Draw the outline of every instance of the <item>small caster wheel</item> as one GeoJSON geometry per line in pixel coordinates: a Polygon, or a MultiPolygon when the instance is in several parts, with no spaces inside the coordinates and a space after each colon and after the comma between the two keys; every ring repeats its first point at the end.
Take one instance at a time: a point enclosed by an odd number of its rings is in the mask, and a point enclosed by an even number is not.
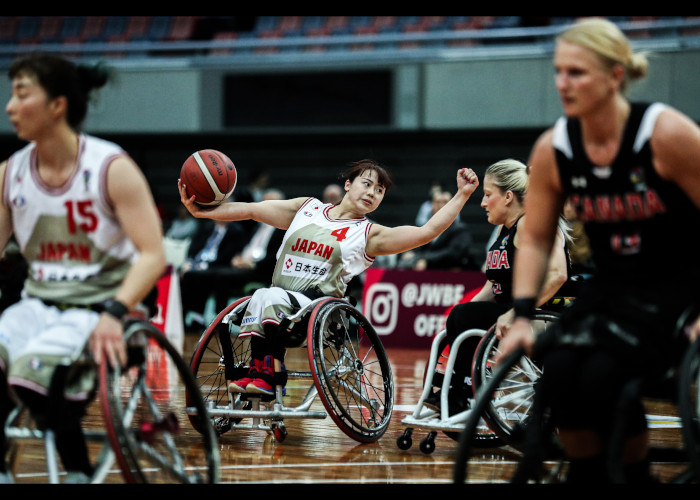
{"type": "Polygon", "coordinates": [[[397,445],[399,449],[403,450],[407,450],[411,448],[412,444],[412,429],[406,429],[397,439],[397,445]]]}
{"type": "Polygon", "coordinates": [[[213,424],[216,435],[220,436],[232,429],[232,423],[230,419],[224,417],[220,417],[213,420],[213,424]]]}
{"type": "Polygon", "coordinates": [[[424,454],[428,455],[434,452],[435,446],[434,440],[437,433],[433,431],[428,434],[420,443],[420,449],[424,454]]]}
{"type": "Polygon", "coordinates": [[[283,442],[286,438],[288,433],[283,423],[279,423],[277,424],[273,424],[272,429],[272,433],[277,442],[283,442]]]}

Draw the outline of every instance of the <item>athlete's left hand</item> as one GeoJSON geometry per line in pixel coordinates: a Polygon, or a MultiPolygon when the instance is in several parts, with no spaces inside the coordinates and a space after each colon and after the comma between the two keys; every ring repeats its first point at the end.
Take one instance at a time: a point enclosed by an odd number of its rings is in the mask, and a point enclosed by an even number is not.
{"type": "Polygon", "coordinates": [[[126,349],[123,337],[123,327],[121,322],[107,313],[103,312],[96,326],[89,339],[89,346],[95,362],[98,366],[106,358],[112,367],[120,366],[125,366],[127,358],[126,353],[126,349]]]}

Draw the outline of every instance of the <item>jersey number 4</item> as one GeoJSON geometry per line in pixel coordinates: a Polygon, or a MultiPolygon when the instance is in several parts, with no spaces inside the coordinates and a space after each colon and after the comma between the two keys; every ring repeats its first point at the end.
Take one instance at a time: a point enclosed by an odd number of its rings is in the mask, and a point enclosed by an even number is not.
{"type": "Polygon", "coordinates": [[[337,241],[342,241],[346,238],[346,234],[349,228],[350,227],[343,227],[345,228],[338,229],[331,232],[332,236],[336,237],[337,241]]]}

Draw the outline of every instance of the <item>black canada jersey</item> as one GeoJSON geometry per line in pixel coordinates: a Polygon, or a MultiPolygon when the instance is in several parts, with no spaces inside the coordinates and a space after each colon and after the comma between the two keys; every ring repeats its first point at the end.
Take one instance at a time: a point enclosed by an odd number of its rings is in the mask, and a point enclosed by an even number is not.
{"type": "Polygon", "coordinates": [[[487,256],[485,273],[487,278],[492,284],[492,289],[496,302],[501,303],[508,303],[512,302],[513,265],[515,261],[516,248],[514,242],[519,218],[510,229],[502,226],[498,236],[488,251],[487,256]]]}
{"type": "Polygon", "coordinates": [[[680,256],[679,251],[685,237],[698,231],[689,228],[689,224],[697,226],[700,213],[678,186],[661,178],[654,169],[650,140],[658,116],[666,108],[662,103],[651,104],[633,103],[617,155],[611,165],[594,165],[588,158],[583,146],[580,121],[575,119],[560,118],[555,125],[553,139],[559,174],[564,191],[571,198],[578,218],[584,223],[599,276],[620,282],[643,283],[658,282],[665,279],[678,279],[678,270],[686,277],[700,276],[700,261],[694,257],[687,259],[680,256]],[[676,262],[683,268],[671,271],[669,264],[676,262]]]}

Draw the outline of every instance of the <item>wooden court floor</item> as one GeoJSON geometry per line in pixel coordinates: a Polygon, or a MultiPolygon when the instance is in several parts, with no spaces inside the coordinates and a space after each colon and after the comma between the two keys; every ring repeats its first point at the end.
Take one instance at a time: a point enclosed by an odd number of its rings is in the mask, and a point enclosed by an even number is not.
{"type": "MultiPolygon", "coordinates": [[[[392,485],[451,484],[456,442],[442,433],[438,433],[435,452],[427,456],[419,450],[418,443],[428,431],[415,430],[413,438],[414,444],[409,450],[400,450],[395,441],[406,429],[401,420],[410,414],[420,395],[425,365],[429,352],[420,350],[388,349],[395,386],[395,409],[389,429],[377,443],[361,444],[344,435],[329,417],[322,420],[285,420],[289,436],[281,443],[263,431],[239,430],[226,433],[218,439],[221,464],[221,484],[259,484],[392,485]]],[[[468,482],[475,484],[506,484],[518,459],[518,452],[508,447],[477,449],[470,460],[468,482]]],[[[681,433],[675,408],[663,401],[648,401],[648,413],[655,427],[652,431],[653,444],[666,447],[681,447],[681,433]]],[[[42,446],[31,443],[23,447],[16,475],[16,483],[47,483],[42,446]]],[[[668,481],[684,468],[684,464],[661,461],[653,463],[653,470],[662,481],[668,481]]],[[[187,334],[184,359],[189,360],[197,335],[187,334]]],[[[298,355],[300,361],[305,354],[300,348],[288,352],[288,367],[298,355]]],[[[121,482],[119,473],[115,469],[106,482],[121,482]]],[[[289,386],[289,397],[293,397],[296,389],[305,390],[308,386],[297,388],[289,386]]],[[[313,407],[324,410],[318,398],[313,407]]],[[[99,421],[91,420],[88,425],[101,425],[99,421]]],[[[188,453],[198,453],[194,446],[188,453]]]]}

